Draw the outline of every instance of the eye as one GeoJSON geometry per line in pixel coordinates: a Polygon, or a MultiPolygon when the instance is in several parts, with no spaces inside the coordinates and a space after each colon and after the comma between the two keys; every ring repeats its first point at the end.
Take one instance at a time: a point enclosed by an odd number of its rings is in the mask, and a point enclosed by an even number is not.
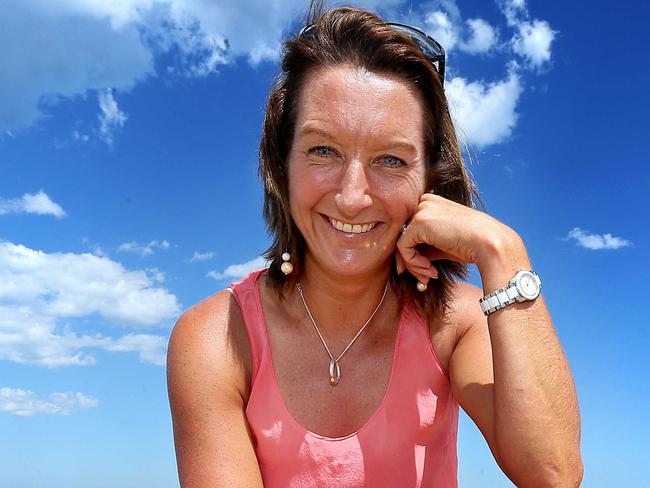
{"type": "Polygon", "coordinates": [[[388,155],[384,156],[383,156],[378,159],[379,163],[385,165],[389,167],[399,167],[405,165],[404,161],[396,157],[388,155]]]}
{"type": "Polygon", "coordinates": [[[323,146],[319,146],[310,149],[309,152],[314,155],[318,157],[328,158],[334,155],[334,151],[331,148],[323,146]]]}

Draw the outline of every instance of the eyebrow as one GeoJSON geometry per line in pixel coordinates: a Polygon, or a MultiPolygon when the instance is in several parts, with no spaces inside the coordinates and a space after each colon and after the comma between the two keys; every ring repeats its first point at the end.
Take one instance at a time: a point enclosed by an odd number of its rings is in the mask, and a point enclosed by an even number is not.
{"type": "MultiPolygon", "coordinates": [[[[411,143],[403,139],[393,139],[386,143],[382,142],[381,147],[387,149],[401,149],[412,152],[413,154],[417,154],[417,148],[411,143]]],[[[305,124],[300,131],[301,136],[312,135],[317,135],[325,137],[329,139],[336,140],[336,138],[332,133],[325,129],[311,124],[305,124]]]]}

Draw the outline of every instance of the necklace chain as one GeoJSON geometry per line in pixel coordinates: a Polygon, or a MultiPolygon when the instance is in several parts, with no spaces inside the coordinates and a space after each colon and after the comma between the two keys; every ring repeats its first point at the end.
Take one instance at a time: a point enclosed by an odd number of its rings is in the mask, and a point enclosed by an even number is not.
{"type": "Polygon", "coordinates": [[[319,328],[305,299],[302,287],[300,282],[298,282],[297,287],[300,297],[307,313],[319,337],[319,338],[330,358],[329,370],[331,386],[336,386],[340,380],[341,376],[341,372],[339,362],[368,326],[382,305],[387,293],[389,282],[387,282],[381,299],[376,307],[370,316],[342,352],[335,359],[323,336],[319,328]]]}

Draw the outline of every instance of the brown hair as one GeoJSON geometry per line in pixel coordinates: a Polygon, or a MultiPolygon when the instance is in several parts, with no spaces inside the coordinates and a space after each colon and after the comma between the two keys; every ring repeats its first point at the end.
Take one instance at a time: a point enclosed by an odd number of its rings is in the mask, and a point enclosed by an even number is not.
{"type": "MultiPolygon", "coordinates": [[[[345,64],[361,67],[369,71],[396,76],[417,89],[425,103],[424,131],[427,187],[431,192],[467,206],[473,206],[476,188],[464,166],[440,77],[432,63],[407,36],[393,29],[374,13],[357,8],[339,7],[323,11],[322,2],[312,1],[308,18],[308,25],[314,25],[308,35],[294,37],[283,44],[282,71],[271,90],[267,102],[259,155],[260,163],[259,170],[264,186],[264,214],[273,242],[264,255],[270,260],[269,277],[280,293],[294,286],[299,275],[306,246],[304,239],[292,219],[290,209],[287,159],[290,152],[301,89],[308,75],[315,70],[345,64]],[[279,269],[282,263],[281,254],[286,251],[290,253],[294,272],[286,277],[279,269]]],[[[464,278],[467,274],[467,267],[461,263],[444,260],[436,262],[440,278],[430,281],[428,290],[423,293],[414,291],[417,280],[408,272],[398,275],[394,266],[391,274],[392,283],[400,295],[411,294],[422,313],[431,321],[442,314],[451,296],[451,287],[455,278],[464,278]]]]}

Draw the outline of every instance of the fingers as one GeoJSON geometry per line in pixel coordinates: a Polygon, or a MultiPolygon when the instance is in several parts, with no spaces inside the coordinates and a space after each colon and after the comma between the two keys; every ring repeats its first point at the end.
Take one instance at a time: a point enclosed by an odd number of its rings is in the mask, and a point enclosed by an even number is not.
{"type": "Polygon", "coordinates": [[[417,279],[424,284],[427,284],[430,279],[438,279],[438,271],[435,266],[431,265],[429,269],[415,268],[408,268],[409,272],[417,279]]]}
{"type": "Polygon", "coordinates": [[[405,263],[408,268],[418,268],[427,269],[431,268],[431,259],[423,255],[418,251],[414,248],[410,248],[412,251],[411,255],[407,259],[405,256],[405,263]]]}
{"type": "Polygon", "coordinates": [[[406,270],[407,270],[420,281],[426,284],[431,279],[437,279],[439,274],[437,268],[432,264],[430,260],[416,251],[413,254],[410,261],[407,261],[399,250],[396,253],[396,266],[398,274],[402,274],[406,270]]]}
{"type": "Polygon", "coordinates": [[[408,271],[425,285],[429,279],[438,279],[438,270],[432,261],[441,260],[449,260],[458,261],[458,258],[440,250],[439,246],[449,244],[450,238],[449,228],[455,227],[448,225],[445,208],[447,201],[443,198],[430,193],[422,194],[416,212],[404,228],[397,242],[396,260],[398,272],[408,271]]]}
{"type": "Polygon", "coordinates": [[[397,250],[404,260],[404,264],[414,266],[425,268],[430,267],[431,260],[420,252],[420,245],[426,242],[426,239],[419,235],[416,226],[410,225],[404,229],[396,244],[397,250]]]}

